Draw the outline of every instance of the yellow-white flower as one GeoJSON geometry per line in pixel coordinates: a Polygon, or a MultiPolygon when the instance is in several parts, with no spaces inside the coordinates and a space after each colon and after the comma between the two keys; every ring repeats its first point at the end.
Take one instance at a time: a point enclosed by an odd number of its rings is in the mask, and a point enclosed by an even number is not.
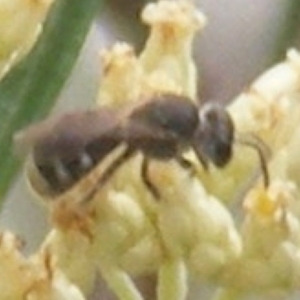
{"type": "Polygon", "coordinates": [[[44,21],[51,4],[52,4],[53,0],[38,0],[34,1],[30,0],[1,0],[0,3],[0,79],[9,71],[11,67],[20,61],[32,48],[42,29],[42,25],[44,21]]]}
{"type": "MultiPolygon", "coordinates": [[[[114,176],[96,195],[91,203],[84,205],[80,202],[82,195],[89,187],[97,182],[97,178],[114,159],[120,149],[112,153],[74,187],[56,199],[46,199],[52,219],[53,228],[38,251],[27,259],[20,254],[17,241],[11,234],[3,233],[0,246],[0,261],[3,266],[0,272],[0,293],[8,299],[83,299],[91,290],[96,275],[99,271],[113,292],[122,300],[142,300],[143,296],[135,286],[132,276],[154,272],[158,274],[158,300],[184,300],[188,292],[188,275],[193,276],[197,280],[225,286],[227,290],[218,298],[240,293],[256,292],[260,293],[276,289],[287,291],[299,289],[300,210],[299,205],[299,163],[292,163],[296,159],[300,132],[297,128],[299,117],[299,90],[300,82],[299,53],[291,49],[286,60],[263,75],[230,105],[228,109],[234,121],[238,137],[253,133],[265,141],[273,151],[269,158],[271,185],[266,189],[259,180],[251,180],[259,165],[256,152],[237,145],[231,164],[223,170],[212,169],[206,173],[191,152],[186,155],[197,167],[197,174],[193,177],[173,162],[152,162],[149,174],[155,185],[160,189],[161,200],[157,202],[145,188],[140,176],[141,154],[137,155],[120,168],[114,176]],[[224,203],[232,203],[237,197],[240,201],[246,193],[245,214],[240,231],[233,215],[224,203]]],[[[204,26],[205,18],[190,1],[174,1],[163,0],[147,6],[142,14],[143,21],[150,26],[150,36],[141,54],[137,56],[130,45],[119,43],[110,49],[102,52],[103,77],[99,89],[97,104],[120,108],[164,92],[189,96],[195,102],[197,75],[191,52],[193,38],[197,30],[204,26]]],[[[31,174],[30,180],[37,193],[41,191],[36,186],[35,177],[31,174]]]]}
{"type": "Polygon", "coordinates": [[[226,275],[227,284],[232,289],[248,293],[268,293],[274,291],[299,290],[300,262],[300,229],[299,216],[296,216],[292,209],[294,204],[300,200],[295,194],[294,188],[290,183],[277,180],[273,182],[267,191],[260,188],[254,189],[248,195],[244,204],[246,215],[241,228],[241,236],[243,244],[243,252],[241,257],[236,262],[232,264],[226,275]]]}

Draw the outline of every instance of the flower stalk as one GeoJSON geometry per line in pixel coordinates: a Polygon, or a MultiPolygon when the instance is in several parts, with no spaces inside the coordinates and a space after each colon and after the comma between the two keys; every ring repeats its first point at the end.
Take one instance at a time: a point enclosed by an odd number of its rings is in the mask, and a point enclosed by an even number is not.
{"type": "MultiPolygon", "coordinates": [[[[139,291],[132,278],[141,274],[158,273],[157,300],[185,300],[188,293],[188,277],[192,276],[200,282],[210,282],[225,288],[215,294],[215,299],[239,299],[248,294],[299,290],[300,262],[299,163],[293,163],[297,153],[300,132],[296,126],[299,119],[300,54],[295,50],[289,50],[286,60],[264,74],[231,103],[228,108],[238,134],[255,134],[269,146],[273,153],[268,158],[270,181],[269,187],[263,186],[260,173],[253,180],[253,174],[259,165],[254,150],[237,146],[231,164],[222,170],[211,168],[210,172],[205,172],[192,153],[187,153],[187,157],[196,167],[196,173],[193,177],[174,162],[152,162],[149,172],[153,182],[160,190],[162,201],[156,201],[144,186],[140,174],[142,156],[138,154],[120,168],[110,181],[96,193],[92,202],[82,204],[81,199],[88,188],[93,185],[122,149],[113,152],[90,173],[69,190],[55,199],[47,198],[40,189],[36,169],[33,165],[27,169],[29,182],[48,208],[51,216],[52,229],[39,249],[28,258],[23,255],[17,238],[9,232],[3,232],[0,241],[0,262],[3,266],[0,275],[0,293],[8,299],[24,300],[47,299],[87,299],[99,271],[113,292],[121,300],[143,300],[144,296],[139,291]],[[243,204],[239,206],[242,219],[240,226],[229,207],[238,196],[243,204]]],[[[143,21],[150,25],[150,35],[142,53],[138,56],[130,45],[119,43],[101,54],[103,73],[98,93],[97,106],[125,107],[161,93],[169,93],[186,96],[196,102],[196,89],[197,75],[191,52],[194,34],[205,25],[205,18],[191,2],[182,0],[174,1],[162,0],[147,6],[142,14],[143,21]]]]}

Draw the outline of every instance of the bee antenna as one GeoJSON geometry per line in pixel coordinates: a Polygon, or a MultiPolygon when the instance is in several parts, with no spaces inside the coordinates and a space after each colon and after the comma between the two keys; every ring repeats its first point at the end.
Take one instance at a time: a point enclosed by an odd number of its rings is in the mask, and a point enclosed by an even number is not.
{"type": "Polygon", "coordinates": [[[268,146],[264,141],[254,134],[242,134],[235,138],[235,142],[239,144],[247,146],[253,148],[257,153],[259,158],[260,166],[263,178],[263,180],[265,188],[269,187],[270,180],[269,171],[267,165],[268,159],[271,155],[271,150],[268,146]]]}

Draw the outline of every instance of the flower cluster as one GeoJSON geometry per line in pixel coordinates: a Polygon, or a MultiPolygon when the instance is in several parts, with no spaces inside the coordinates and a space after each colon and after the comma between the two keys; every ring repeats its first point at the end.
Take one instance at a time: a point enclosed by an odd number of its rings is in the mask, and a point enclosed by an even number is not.
{"type": "MultiPolygon", "coordinates": [[[[42,299],[85,299],[91,290],[98,271],[120,300],[144,300],[131,277],[154,272],[158,274],[157,298],[161,300],[186,299],[188,291],[188,276],[192,276],[196,281],[212,283],[224,287],[216,292],[215,299],[239,299],[250,293],[264,294],[287,293],[300,289],[300,246],[299,163],[297,158],[300,138],[300,129],[296,126],[300,116],[300,54],[295,50],[290,50],[285,60],[261,76],[228,107],[238,136],[254,135],[260,138],[271,150],[267,160],[271,184],[266,188],[262,183],[256,151],[239,145],[237,137],[234,157],[225,169],[210,168],[210,172],[205,172],[192,153],[187,153],[187,157],[196,166],[196,173],[193,177],[174,162],[153,162],[150,167],[150,176],[161,193],[161,201],[156,201],[144,186],[140,177],[141,155],[137,155],[120,168],[117,173],[95,196],[92,202],[86,205],[80,203],[81,196],[111,162],[121,149],[115,151],[74,187],[56,199],[44,199],[51,213],[53,228],[38,251],[27,259],[20,253],[20,242],[11,233],[5,232],[0,235],[0,289],[1,299],[29,300],[42,299]]],[[[129,44],[119,43],[101,53],[103,76],[100,85],[97,106],[121,107],[164,92],[188,96],[192,101],[196,101],[196,70],[192,57],[192,44],[195,33],[205,26],[205,17],[188,1],[180,0],[174,1],[163,0],[147,5],[142,14],[143,21],[150,26],[150,35],[141,54],[137,55],[129,44]]],[[[34,189],[38,191],[34,169],[29,169],[29,178],[34,189]]]]}
{"type": "Polygon", "coordinates": [[[0,0],[0,47],[1,45],[0,54],[0,79],[10,70],[12,66],[19,62],[32,48],[42,29],[42,24],[53,1],[54,0],[39,0],[35,1],[29,0],[0,0]]]}

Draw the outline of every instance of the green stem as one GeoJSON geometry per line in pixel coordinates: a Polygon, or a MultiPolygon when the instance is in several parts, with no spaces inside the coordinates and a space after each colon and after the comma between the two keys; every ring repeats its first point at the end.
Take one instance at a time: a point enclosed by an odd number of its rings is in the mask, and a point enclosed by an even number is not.
{"type": "Polygon", "coordinates": [[[89,30],[91,24],[98,10],[101,0],[56,0],[45,24],[43,33],[34,49],[24,61],[15,68],[12,72],[8,74],[0,84],[0,120],[1,124],[0,129],[0,204],[9,187],[21,163],[14,157],[12,147],[12,138],[14,133],[21,128],[35,120],[39,119],[48,112],[68,77],[77,58],[82,45],[89,30]]]}
{"type": "Polygon", "coordinates": [[[110,288],[115,294],[118,298],[120,300],[142,300],[144,299],[140,292],[138,290],[133,281],[127,273],[117,267],[101,264],[100,268],[101,270],[101,274],[110,288]]]}
{"type": "Polygon", "coordinates": [[[187,272],[185,264],[182,260],[178,259],[172,260],[167,260],[162,263],[159,270],[158,279],[158,300],[185,300],[187,297],[188,289],[187,276],[187,272]]]}

